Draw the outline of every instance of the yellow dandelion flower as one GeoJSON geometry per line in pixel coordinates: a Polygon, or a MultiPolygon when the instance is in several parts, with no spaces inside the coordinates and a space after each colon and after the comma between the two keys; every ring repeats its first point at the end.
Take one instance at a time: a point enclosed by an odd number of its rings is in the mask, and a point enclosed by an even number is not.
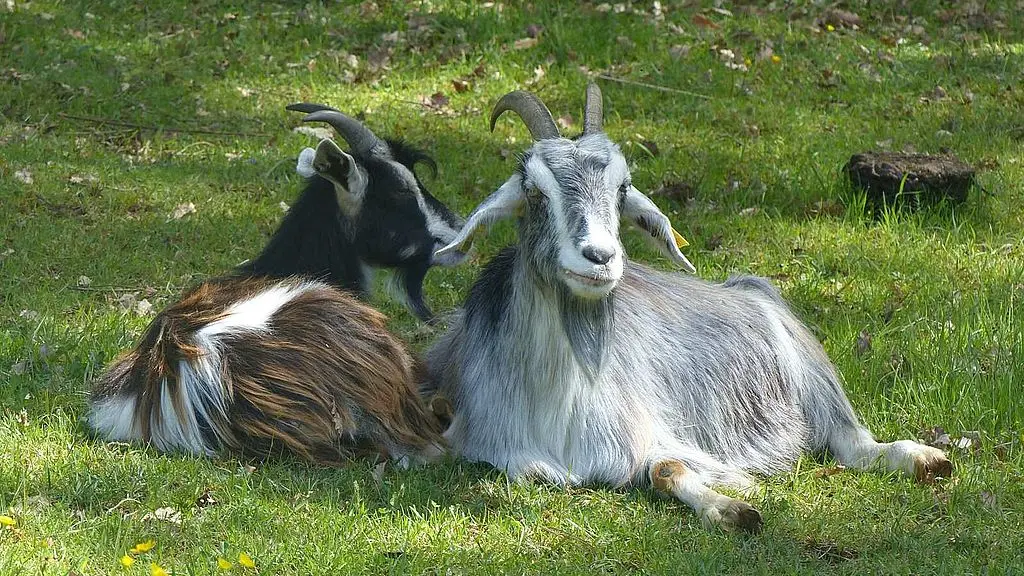
{"type": "Polygon", "coordinates": [[[233,567],[233,563],[221,557],[217,557],[217,565],[220,570],[229,570],[233,567]]]}
{"type": "Polygon", "coordinates": [[[129,551],[134,554],[139,554],[147,552],[154,548],[157,543],[151,539],[137,544],[129,551]]]}
{"type": "Polygon", "coordinates": [[[776,55],[772,55],[771,57],[771,61],[776,64],[780,63],[781,61],[782,60],[780,56],[776,55]]]}
{"type": "Polygon", "coordinates": [[[243,552],[239,554],[238,563],[244,567],[249,568],[254,568],[255,564],[252,558],[247,554],[243,552]]]}
{"type": "Polygon", "coordinates": [[[151,576],[169,576],[169,573],[164,569],[155,563],[150,563],[150,572],[151,576]]]}
{"type": "Polygon", "coordinates": [[[9,516],[4,515],[0,515],[0,526],[8,527],[13,526],[17,524],[16,520],[9,516]]]}
{"type": "Polygon", "coordinates": [[[831,32],[834,31],[835,31],[835,27],[833,25],[829,24],[826,27],[827,31],[831,32]]]}
{"type": "Polygon", "coordinates": [[[135,559],[131,556],[126,554],[120,558],[119,562],[124,568],[129,568],[135,563],[135,559]]]}

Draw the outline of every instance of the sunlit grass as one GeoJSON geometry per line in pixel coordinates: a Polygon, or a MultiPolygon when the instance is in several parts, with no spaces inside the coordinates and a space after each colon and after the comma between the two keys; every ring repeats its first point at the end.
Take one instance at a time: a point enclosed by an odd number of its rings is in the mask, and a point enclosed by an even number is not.
{"type": "MultiPolygon", "coordinates": [[[[908,14],[859,2],[847,3],[864,20],[857,30],[816,26],[824,8],[810,3],[755,14],[739,4],[700,12],[713,26],[697,24],[697,9],[663,1],[661,19],[648,6],[557,3],[398,2],[314,4],[15,2],[13,13],[0,6],[0,429],[0,574],[147,574],[275,573],[1007,573],[1017,569],[1022,541],[1024,412],[1019,383],[1024,347],[1020,302],[1024,287],[1024,156],[1022,26],[1014,2],[986,3],[983,12],[934,1],[911,2],[908,14]],[[950,433],[956,479],[927,487],[873,474],[833,473],[834,462],[807,457],[790,473],[767,480],[751,499],[767,518],[764,534],[749,538],[706,531],[685,506],[644,492],[515,484],[488,467],[451,461],[427,469],[376,475],[372,461],[328,471],[286,459],[258,464],[227,457],[203,460],[95,440],[81,422],[89,382],[116,353],[133,344],[151,316],[136,314],[139,299],[159,309],[197,280],[220,273],[255,254],[300,188],[292,163],[311,138],[291,131],[300,121],[283,106],[301,100],[324,102],[361,116],[380,134],[402,137],[432,152],[441,168],[429,189],[463,215],[508,176],[528,134],[510,117],[488,134],[486,112],[500,94],[524,86],[542,95],[556,115],[578,127],[584,84],[596,72],[693,93],[672,93],[603,80],[607,130],[631,158],[634,181],[670,214],[703,278],[750,272],[771,277],[823,341],[865,422],[882,438],[912,438],[938,425],[950,433]],[[963,206],[873,217],[840,175],[850,154],[878,147],[953,152],[980,168],[980,186],[963,206]],[[536,46],[516,49],[531,25],[540,29],[536,46]],[[438,110],[422,103],[440,91],[449,101],[438,110]],[[197,211],[175,220],[174,208],[191,201],[197,211]],[[725,66],[728,49],[747,71],[725,66]],[[458,93],[451,81],[468,78],[469,89],[458,93]]],[[[430,274],[427,299],[441,313],[458,306],[483,262],[515,237],[513,225],[501,224],[484,237],[472,265],[430,274]]],[[[377,299],[397,330],[419,352],[437,337],[391,301],[377,299]]],[[[634,231],[623,237],[634,258],[667,267],[634,231]]]]}

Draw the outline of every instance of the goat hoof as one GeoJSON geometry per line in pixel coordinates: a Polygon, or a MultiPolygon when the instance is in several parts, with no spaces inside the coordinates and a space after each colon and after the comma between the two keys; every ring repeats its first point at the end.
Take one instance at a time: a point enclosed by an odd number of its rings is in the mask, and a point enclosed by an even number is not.
{"type": "Polygon", "coordinates": [[[952,478],[953,466],[942,451],[931,447],[923,447],[927,450],[924,450],[914,458],[914,474],[916,481],[924,483],[933,483],[937,477],[946,478],[952,478]]]}
{"type": "Polygon", "coordinates": [[[722,525],[731,529],[739,530],[753,534],[757,534],[761,532],[763,521],[760,513],[754,508],[745,502],[738,500],[733,500],[722,513],[722,525]]]}

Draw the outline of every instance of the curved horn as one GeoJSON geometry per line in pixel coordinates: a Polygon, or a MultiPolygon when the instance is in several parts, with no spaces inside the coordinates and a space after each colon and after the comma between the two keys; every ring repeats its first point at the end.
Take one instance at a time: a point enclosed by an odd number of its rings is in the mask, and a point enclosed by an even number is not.
{"type": "Polygon", "coordinates": [[[303,103],[295,103],[286,106],[286,110],[300,112],[308,114],[310,113],[327,110],[332,111],[339,111],[334,108],[320,104],[301,102],[303,103]]]}
{"type": "Polygon", "coordinates": [[[338,111],[331,109],[324,109],[309,114],[303,118],[303,122],[325,122],[332,126],[349,145],[354,154],[365,155],[371,154],[378,147],[386,149],[387,145],[362,123],[338,111]]]}
{"type": "Polygon", "coordinates": [[[595,82],[591,82],[588,86],[586,92],[584,119],[584,129],[583,134],[590,134],[602,132],[603,128],[603,108],[602,95],[600,89],[595,82]]]}
{"type": "Polygon", "coordinates": [[[506,94],[497,102],[491,114],[490,121],[490,128],[493,132],[497,118],[506,111],[511,111],[520,116],[535,140],[551,139],[560,137],[559,131],[549,110],[539,98],[533,94],[522,90],[518,90],[506,94]]]}

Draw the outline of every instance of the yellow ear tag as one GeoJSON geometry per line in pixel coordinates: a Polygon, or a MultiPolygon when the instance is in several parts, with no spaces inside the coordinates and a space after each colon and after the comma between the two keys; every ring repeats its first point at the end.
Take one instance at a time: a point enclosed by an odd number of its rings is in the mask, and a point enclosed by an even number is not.
{"type": "Polygon", "coordinates": [[[672,227],[672,231],[676,246],[679,248],[687,247],[689,244],[686,239],[673,228],[672,227]]]}

